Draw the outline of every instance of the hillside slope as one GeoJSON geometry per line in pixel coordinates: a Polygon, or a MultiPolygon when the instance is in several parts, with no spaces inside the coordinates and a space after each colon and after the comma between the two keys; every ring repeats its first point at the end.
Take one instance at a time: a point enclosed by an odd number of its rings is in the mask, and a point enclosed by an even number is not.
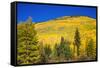
{"type": "Polygon", "coordinates": [[[92,18],[85,16],[66,16],[58,18],[57,18],[53,20],[48,21],[39,23],[36,24],[35,27],[37,31],[38,35],[40,41],[42,41],[47,44],[53,44],[58,43],[60,42],[60,38],[63,36],[66,40],[69,40],[73,42],[74,35],[76,28],[78,28],[80,32],[81,37],[81,41],[82,39],[83,41],[88,38],[91,37],[94,39],[95,39],[96,29],[96,20],[92,18]]]}

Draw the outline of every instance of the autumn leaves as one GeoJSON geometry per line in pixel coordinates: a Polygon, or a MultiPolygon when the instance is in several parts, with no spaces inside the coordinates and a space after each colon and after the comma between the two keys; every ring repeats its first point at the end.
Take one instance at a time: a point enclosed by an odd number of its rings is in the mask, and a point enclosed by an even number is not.
{"type": "Polygon", "coordinates": [[[17,45],[18,43],[17,48],[17,64],[21,65],[24,64],[30,64],[45,63],[49,63],[64,62],[80,61],[95,60],[96,58],[96,49],[95,45],[97,44],[94,43],[94,39],[90,38],[87,39],[86,41],[87,41],[85,45],[87,47],[83,48],[85,49],[85,54],[83,55],[81,51],[82,51],[82,47],[84,45],[80,43],[82,43],[81,34],[83,33],[80,33],[80,29],[79,28],[75,28],[75,31],[73,35],[74,36],[73,41],[73,42],[68,40],[67,37],[61,36],[60,39],[60,43],[55,43],[55,45],[53,46],[54,45],[48,44],[44,44],[44,42],[42,41],[40,42],[37,36],[37,31],[35,29],[35,25],[36,24],[32,23],[32,21],[30,17],[27,22],[19,24],[18,23],[17,32],[17,45]],[[71,45],[73,45],[73,48],[71,48],[71,45]],[[51,46],[52,46],[54,47],[52,48],[51,46]]]}

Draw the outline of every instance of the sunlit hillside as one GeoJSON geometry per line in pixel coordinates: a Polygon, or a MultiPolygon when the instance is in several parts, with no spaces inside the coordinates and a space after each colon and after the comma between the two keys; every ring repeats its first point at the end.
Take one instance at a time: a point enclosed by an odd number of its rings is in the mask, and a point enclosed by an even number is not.
{"type": "Polygon", "coordinates": [[[85,16],[63,16],[65,17],[56,18],[56,19],[45,22],[37,23],[35,26],[36,29],[38,34],[39,40],[42,41],[47,44],[52,44],[52,45],[56,43],[57,43],[61,42],[59,41],[62,35],[66,40],[69,40],[73,42],[75,30],[77,28],[79,28],[79,31],[81,36],[81,40],[85,42],[85,38],[86,39],[89,37],[93,37],[93,39],[95,39],[96,29],[95,31],[96,27],[96,20],[92,18],[85,16]]]}

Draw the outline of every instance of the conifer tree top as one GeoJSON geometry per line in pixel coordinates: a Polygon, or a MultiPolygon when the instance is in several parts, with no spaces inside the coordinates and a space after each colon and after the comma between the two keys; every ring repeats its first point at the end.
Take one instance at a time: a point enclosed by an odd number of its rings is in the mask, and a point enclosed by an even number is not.
{"type": "Polygon", "coordinates": [[[27,24],[28,23],[32,24],[32,17],[30,15],[27,20],[27,24]]]}

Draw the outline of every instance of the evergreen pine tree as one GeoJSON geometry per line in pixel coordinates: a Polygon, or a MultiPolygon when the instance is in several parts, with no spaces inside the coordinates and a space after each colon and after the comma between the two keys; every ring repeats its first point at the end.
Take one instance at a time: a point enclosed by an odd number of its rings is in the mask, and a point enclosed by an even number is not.
{"type": "Polygon", "coordinates": [[[69,60],[70,59],[72,58],[72,52],[70,46],[70,42],[68,41],[66,41],[64,48],[65,59],[69,60]]]}
{"type": "Polygon", "coordinates": [[[93,59],[95,59],[95,54],[94,56],[95,52],[94,43],[93,39],[91,39],[87,42],[86,49],[86,53],[88,57],[88,58],[93,59]]]}
{"type": "Polygon", "coordinates": [[[63,37],[61,37],[61,41],[59,46],[60,52],[60,57],[63,58],[64,56],[64,51],[65,41],[63,37]]]}
{"type": "MultiPolygon", "coordinates": [[[[74,46],[75,44],[74,48],[76,47],[77,49],[77,56],[81,55],[80,54],[80,51],[79,51],[81,43],[80,38],[80,34],[78,28],[76,28],[74,39],[74,46]]],[[[74,49],[74,50],[75,50],[76,49],[74,49]]]]}
{"type": "Polygon", "coordinates": [[[39,49],[39,48],[37,44],[38,44],[37,33],[36,33],[34,25],[36,25],[32,23],[32,19],[30,18],[29,18],[26,23],[18,24],[18,28],[17,31],[18,29],[17,34],[17,38],[18,42],[17,45],[18,43],[17,50],[18,50],[17,55],[18,53],[17,60],[18,64],[30,64],[37,63],[39,58],[39,51],[38,53],[39,49]]]}
{"type": "Polygon", "coordinates": [[[47,61],[45,52],[43,44],[43,42],[40,42],[39,46],[40,56],[40,63],[46,63],[47,61]]]}

